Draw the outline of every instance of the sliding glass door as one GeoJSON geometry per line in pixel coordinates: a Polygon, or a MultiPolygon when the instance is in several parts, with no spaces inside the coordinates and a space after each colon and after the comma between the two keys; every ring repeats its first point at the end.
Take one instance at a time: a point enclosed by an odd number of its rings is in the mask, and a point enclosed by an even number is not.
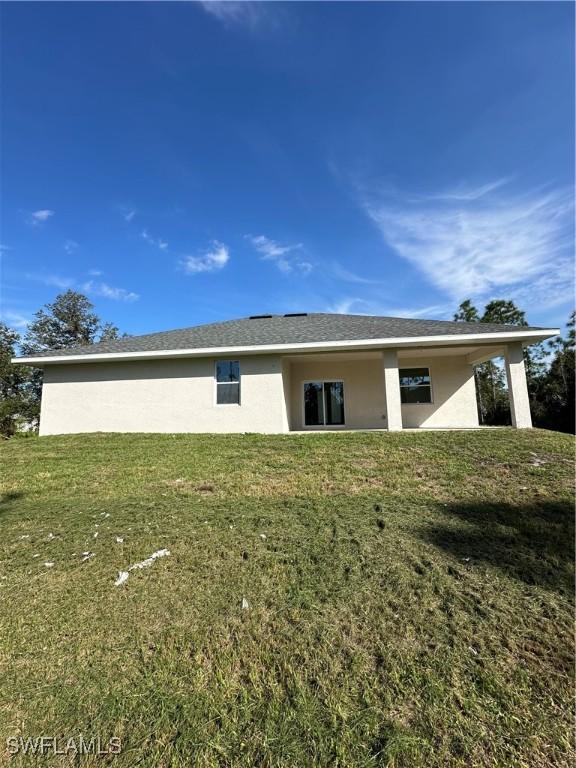
{"type": "Polygon", "coordinates": [[[320,426],[341,425],[345,424],[344,405],[344,386],[342,381],[314,381],[304,383],[304,420],[305,426],[320,426]]]}

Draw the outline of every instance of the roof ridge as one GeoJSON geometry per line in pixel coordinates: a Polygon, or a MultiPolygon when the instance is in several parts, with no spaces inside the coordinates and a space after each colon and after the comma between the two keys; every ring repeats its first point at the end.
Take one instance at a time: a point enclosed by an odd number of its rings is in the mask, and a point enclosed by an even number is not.
{"type": "MultiPolygon", "coordinates": [[[[452,325],[456,323],[462,327],[469,326],[474,327],[490,325],[505,329],[523,328],[527,330],[544,330],[542,326],[537,326],[494,323],[485,323],[481,321],[460,321],[453,320],[403,317],[392,315],[374,315],[347,313],[307,312],[301,317],[351,318],[364,320],[409,322],[418,324],[437,323],[452,325]]],[[[153,331],[140,334],[133,334],[110,341],[121,341],[124,337],[132,339],[193,331],[200,329],[244,322],[251,322],[255,319],[261,320],[272,319],[292,319],[291,315],[287,317],[285,313],[267,314],[248,316],[219,321],[157,331],[153,331]]],[[[109,343],[106,341],[100,341],[91,346],[102,343],[109,343]]]]}

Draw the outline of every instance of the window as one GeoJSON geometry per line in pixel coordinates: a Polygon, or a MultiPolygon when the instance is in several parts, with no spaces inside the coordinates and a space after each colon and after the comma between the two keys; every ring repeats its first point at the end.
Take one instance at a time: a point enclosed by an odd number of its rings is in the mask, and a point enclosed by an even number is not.
{"type": "Polygon", "coordinates": [[[428,368],[413,368],[409,369],[399,369],[400,383],[401,403],[406,404],[419,404],[432,402],[431,389],[431,382],[428,368]]]}
{"type": "Polygon", "coordinates": [[[238,361],[216,361],[216,403],[219,405],[240,404],[240,365],[238,361]]]}
{"type": "Polygon", "coordinates": [[[344,425],[344,386],[342,381],[328,382],[304,382],[304,420],[306,426],[344,425]]]}

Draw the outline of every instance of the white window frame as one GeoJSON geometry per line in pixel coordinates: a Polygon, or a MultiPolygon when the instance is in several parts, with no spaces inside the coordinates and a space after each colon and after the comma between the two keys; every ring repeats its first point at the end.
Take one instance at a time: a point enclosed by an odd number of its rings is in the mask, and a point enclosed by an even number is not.
{"type": "Polygon", "coordinates": [[[241,363],[240,359],[224,358],[220,358],[214,361],[214,405],[217,407],[238,407],[241,405],[242,391],[241,382],[242,378],[241,363]],[[218,403],[218,388],[219,384],[236,383],[234,382],[218,382],[217,375],[217,365],[224,362],[233,363],[238,363],[239,376],[238,385],[238,403],[218,403]]]}
{"type": "Polygon", "coordinates": [[[400,391],[403,389],[409,389],[407,385],[402,385],[401,381],[400,370],[407,371],[420,369],[424,369],[428,371],[430,398],[430,402],[416,403],[405,403],[401,401],[401,407],[412,406],[425,406],[434,404],[434,394],[432,378],[429,366],[413,366],[400,368],[400,365],[398,368],[400,391]]]}
{"type": "MultiPolygon", "coordinates": [[[[346,392],[346,387],[345,380],[340,378],[319,379],[315,378],[301,381],[302,407],[302,423],[303,429],[341,429],[346,427],[347,408],[346,407],[346,395],[344,394],[344,422],[341,424],[331,424],[307,425],[305,418],[305,402],[304,389],[305,385],[313,383],[318,384],[322,384],[323,388],[323,399],[324,397],[324,385],[327,383],[342,383],[344,393],[346,392]]],[[[325,420],[325,399],[324,402],[324,422],[325,420]]]]}

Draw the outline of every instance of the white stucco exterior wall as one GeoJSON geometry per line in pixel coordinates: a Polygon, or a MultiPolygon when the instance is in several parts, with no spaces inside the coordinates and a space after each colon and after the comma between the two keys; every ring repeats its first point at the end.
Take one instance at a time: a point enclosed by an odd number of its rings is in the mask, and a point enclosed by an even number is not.
{"type": "Polygon", "coordinates": [[[242,432],[283,433],[289,428],[283,382],[281,356],[272,355],[239,357],[241,369],[241,405],[216,405],[215,382],[215,362],[214,358],[178,359],[150,361],[51,365],[45,368],[41,410],[40,435],[92,432],[242,432]]]}
{"type": "Polygon", "coordinates": [[[464,357],[455,356],[433,357],[426,361],[421,358],[409,359],[403,358],[399,360],[399,368],[426,367],[430,369],[433,402],[429,404],[402,404],[403,428],[470,428],[479,426],[473,368],[464,357]]]}
{"type": "Polygon", "coordinates": [[[399,375],[398,355],[396,350],[392,349],[384,349],[382,356],[384,379],[384,386],[386,417],[387,430],[392,431],[397,431],[403,429],[403,422],[401,406],[401,397],[399,375]]]}
{"type": "Polygon", "coordinates": [[[336,361],[332,362],[310,360],[310,362],[296,362],[291,365],[291,430],[304,430],[303,385],[305,381],[340,380],[344,381],[344,395],[345,425],[341,427],[332,427],[332,429],[355,429],[386,428],[383,366],[381,360],[336,361]]]}
{"type": "Polygon", "coordinates": [[[286,418],[285,425],[285,431],[290,431],[292,402],[291,401],[291,365],[288,359],[282,358],[282,365],[283,387],[283,392],[285,407],[285,414],[286,418]]]}
{"type": "Polygon", "coordinates": [[[524,359],[523,347],[520,341],[516,343],[507,345],[505,359],[512,423],[515,428],[528,428],[532,427],[532,423],[524,359]]]}
{"type": "MultiPolygon", "coordinates": [[[[309,361],[289,362],[278,355],[241,356],[241,405],[216,405],[214,369],[215,358],[200,358],[104,363],[60,364],[45,367],[40,428],[41,435],[90,432],[246,432],[277,433],[304,429],[303,408],[303,382],[311,380],[344,380],[346,429],[387,428],[383,359],[360,359],[352,361],[309,361]]],[[[462,355],[411,359],[400,357],[399,368],[429,366],[432,380],[433,404],[401,405],[402,427],[447,427],[462,428],[478,426],[473,370],[462,355]]]]}

